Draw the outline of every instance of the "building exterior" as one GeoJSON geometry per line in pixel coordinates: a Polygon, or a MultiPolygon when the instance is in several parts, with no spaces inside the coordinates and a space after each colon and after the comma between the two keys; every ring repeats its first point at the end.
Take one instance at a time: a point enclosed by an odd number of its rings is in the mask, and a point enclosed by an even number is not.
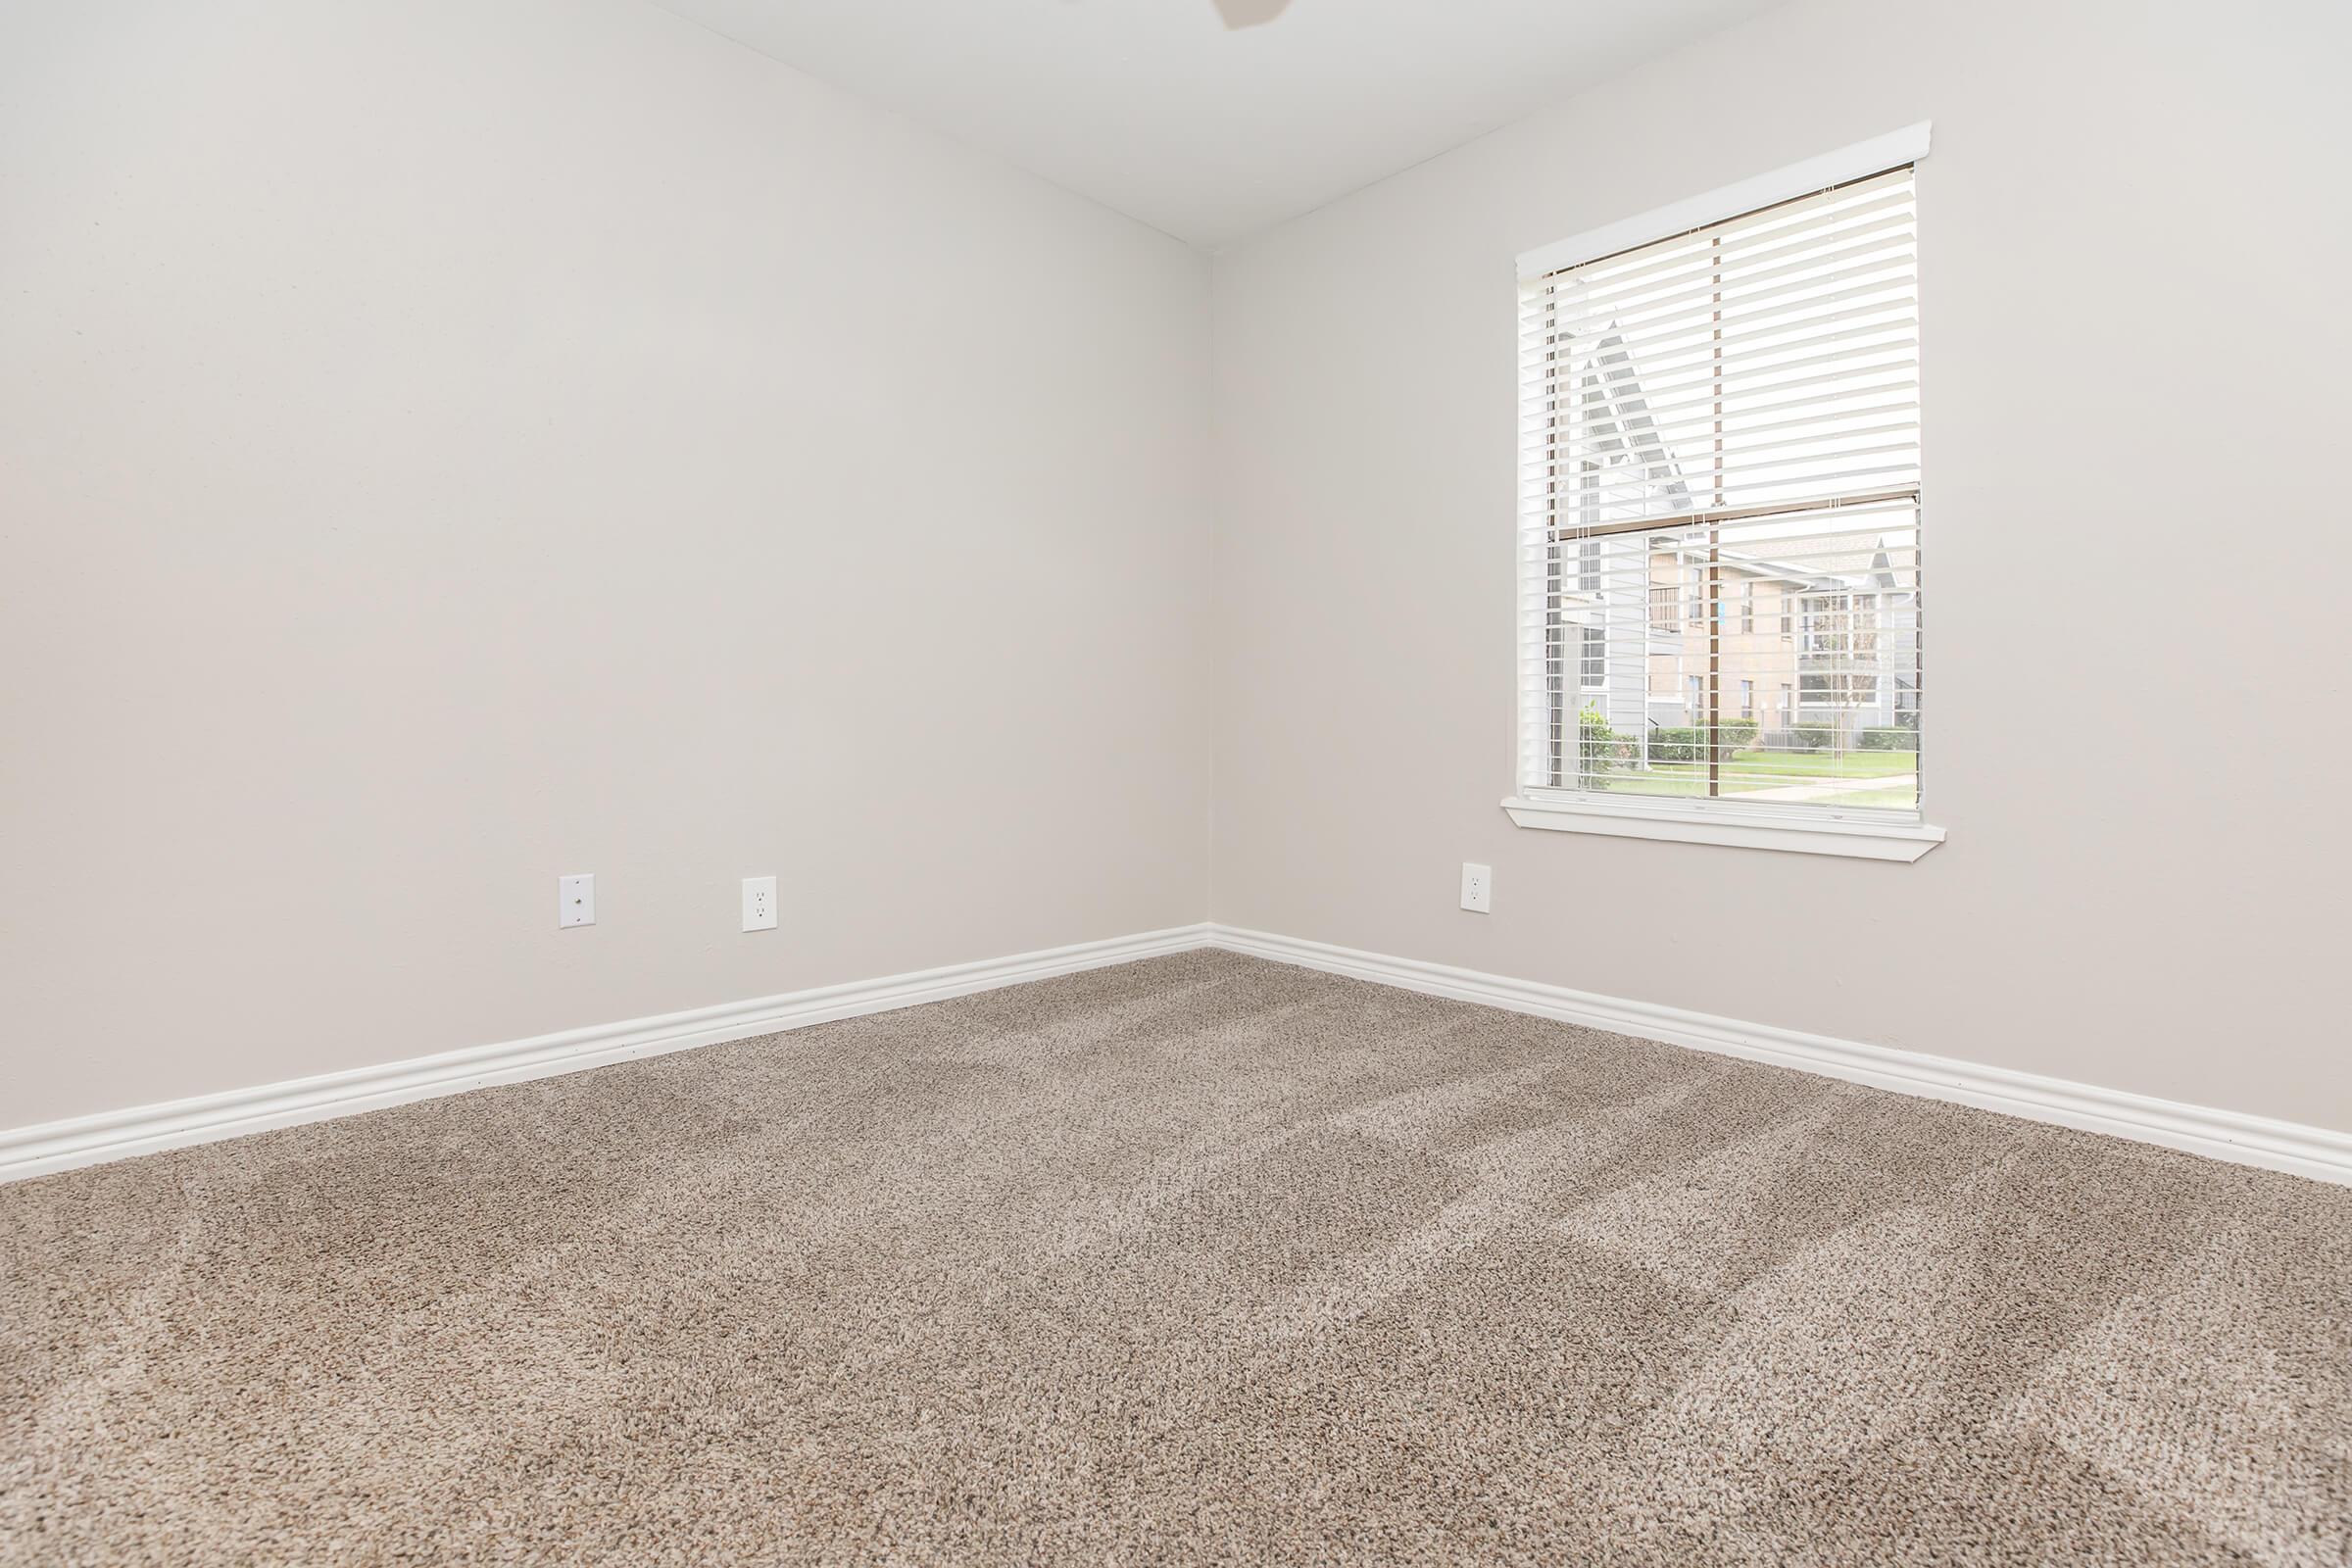
{"type": "Polygon", "coordinates": [[[1772,750],[1850,749],[1863,730],[1915,726],[1919,708],[1920,620],[1909,530],[1792,538],[1792,560],[1708,545],[1701,530],[1579,540],[1577,592],[1562,597],[1576,650],[1579,707],[1600,712],[1617,734],[1631,740],[1670,730],[1744,721],[1755,724],[1755,745],[1772,750]]]}

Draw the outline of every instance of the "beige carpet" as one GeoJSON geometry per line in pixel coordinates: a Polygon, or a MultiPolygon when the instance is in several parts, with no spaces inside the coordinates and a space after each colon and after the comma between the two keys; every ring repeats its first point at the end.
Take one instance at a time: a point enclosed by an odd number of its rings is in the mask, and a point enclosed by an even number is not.
{"type": "Polygon", "coordinates": [[[2352,1192],[1222,955],[1197,954],[0,1188],[0,1560],[10,1564],[2327,1564],[2352,1562],[2352,1192]]]}

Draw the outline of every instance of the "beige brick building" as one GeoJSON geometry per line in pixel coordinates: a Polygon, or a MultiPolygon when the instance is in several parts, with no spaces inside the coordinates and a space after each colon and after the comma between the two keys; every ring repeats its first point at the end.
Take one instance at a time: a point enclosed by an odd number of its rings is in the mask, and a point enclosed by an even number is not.
{"type": "MultiPolygon", "coordinates": [[[[1752,551],[1708,548],[1684,536],[1658,535],[1641,541],[1645,601],[1639,617],[1604,608],[1609,596],[1595,592],[1578,639],[1578,688],[1581,705],[1603,711],[1621,735],[1705,724],[1712,682],[1717,718],[1754,721],[1762,746],[1787,745],[1789,730],[1828,728],[1836,745],[1850,745],[1860,729],[1916,723],[1919,700],[1919,616],[1910,532],[1815,537],[1792,543],[1801,559],[1780,560],[1752,551]]],[[[1617,553],[1616,570],[1592,572],[1593,582],[1631,576],[1630,540],[1617,553]]]]}

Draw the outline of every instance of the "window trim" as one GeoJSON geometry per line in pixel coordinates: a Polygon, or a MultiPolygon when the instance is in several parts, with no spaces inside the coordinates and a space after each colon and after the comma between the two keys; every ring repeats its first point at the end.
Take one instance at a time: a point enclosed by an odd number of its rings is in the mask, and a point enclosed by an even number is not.
{"type": "Polygon", "coordinates": [[[1875,820],[1872,812],[1841,813],[1813,807],[1815,817],[1790,817],[1724,802],[1654,800],[1636,805],[1581,799],[1512,796],[1499,803],[1518,827],[1908,862],[1916,860],[1945,840],[1945,829],[1922,821],[1875,820]]]}
{"type": "Polygon", "coordinates": [[[1932,122],[1921,122],[1627,219],[1605,224],[1564,240],[1519,254],[1516,278],[1525,278],[1560,270],[1725,221],[1754,210],[1803,197],[1828,187],[1924,160],[1930,152],[1932,122]]]}
{"type": "MultiPolygon", "coordinates": [[[[1540,792],[1507,796],[1500,805],[1518,827],[1913,862],[1944,841],[1946,831],[1926,821],[1924,795],[1918,808],[1902,812],[1839,812],[1815,806],[1802,815],[1731,801],[1654,797],[1638,805],[1588,796],[1540,792]]],[[[1514,280],[1561,270],[1725,221],[1731,218],[1928,158],[1933,122],[1926,121],[1519,254],[1514,280]]],[[[1782,594],[1783,635],[1788,636],[1788,595],[1782,594]]]]}

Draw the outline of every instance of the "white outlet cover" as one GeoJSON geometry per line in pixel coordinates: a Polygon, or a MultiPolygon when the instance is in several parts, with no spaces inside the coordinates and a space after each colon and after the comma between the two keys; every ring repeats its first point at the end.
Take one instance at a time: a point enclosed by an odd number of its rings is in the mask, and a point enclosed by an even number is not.
{"type": "Polygon", "coordinates": [[[777,878],[771,875],[742,879],[742,928],[745,932],[777,928],[777,878]]]}
{"type": "Polygon", "coordinates": [[[1464,861],[1462,868],[1460,906],[1463,909],[1479,912],[1491,912],[1491,904],[1493,875],[1491,866],[1464,861]]]}
{"type": "Polygon", "coordinates": [[[559,928],[564,928],[595,924],[595,895],[593,874],[562,875],[559,880],[559,928]]]}

